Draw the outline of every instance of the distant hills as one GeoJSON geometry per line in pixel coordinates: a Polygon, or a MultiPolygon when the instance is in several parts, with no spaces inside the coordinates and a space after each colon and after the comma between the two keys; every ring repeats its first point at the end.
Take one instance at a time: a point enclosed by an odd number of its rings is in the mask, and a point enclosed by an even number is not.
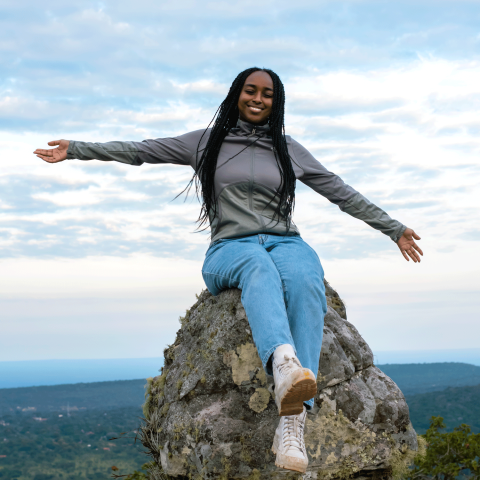
{"type": "MultiPolygon", "coordinates": [[[[134,406],[139,407],[144,401],[144,391],[145,379],[108,381],[18,388],[8,388],[0,389],[0,415],[12,411],[18,407],[22,409],[34,406],[38,411],[56,411],[67,407],[87,409],[101,409],[118,408],[134,406]]],[[[413,395],[445,390],[446,388],[480,385],[480,367],[464,363],[433,363],[431,364],[396,364],[376,365],[384,372],[395,381],[405,395],[409,397],[413,395]]],[[[157,370],[152,368],[146,369],[152,376],[157,374],[157,370]]]]}
{"type": "Polygon", "coordinates": [[[410,395],[443,390],[449,387],[471,386],[480,384],[480,367],[465,363],[457,363],[449,362],[447,363],[405,364],[391,364],[377,365],[384,373],[394,380],[405,395],[410,395]]]}
{"type": "MultiPolygon", "coordinates": [[[[467,423],[476,431],[480,431],[480,367],[464,363],[435,363],[431,364],[394,364],[378,365],[378,367],[394,380],[407,398],[413,425],[422,434],[428,427],[430,417],[440,415],[444,417],[447,425],[450,429],[462,423],[467,423]]],[[[130,380],[71,384],[46,386],[0,389],[0,416],[21,412],[25,414],[29,412],[33,415],[40,413],[78,411],[108,410],[122,408],[132,408],[132,415],[137,415],[144,400],[145,379],[130,380]]]]}
{"type": "Polygon", "coordinates": [[[144,396],[146,380],[132,380],[105,382],[81,383],[70,385],[63,385],[0,389],[0,416],[19,410],[36,412],[51,412],[83,410],[106,410],[114,408],[134,407],[139,409],[144,402],[144,396]]]}

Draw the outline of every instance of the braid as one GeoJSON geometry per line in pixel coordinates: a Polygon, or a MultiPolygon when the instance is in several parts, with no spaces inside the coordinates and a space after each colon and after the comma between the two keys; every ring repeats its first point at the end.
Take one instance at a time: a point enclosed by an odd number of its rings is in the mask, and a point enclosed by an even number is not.
{"type": "Polygon", "coordinates": [[[280,219],[285,219],[287,223],[287,231],[289,230],[295,202],[295,195],[296,177],[292,165],[290,156],[288,150],[285,134],[284,116],[285,106],[285,94],[284,87],[278,75],[268,69],[264,69],[271,77],[273,81],[274,91],[272,110],[269,121],[275,158],[281,175],[281,183],[277,193],[279,198],[277,207],[274,212],[274,218],[277,217],[277,224],[280,219]]]}
{"type": "Polygon", "coordinates": [[[241,91],[248,76],[257,71],[263,71],[269,74],[272,79],[274,94],[271,114],[269,118],[270,131],[272,138],[273,150],[281,177],[281,183],[277,191],[278,203],[274,213],[277,223],[282,219],[286,221],[288,230],[290,226],[295,200],[295,187],[296,179],[287,147],[284,122],[285,96],[284,87],[278,75],[270,70],[253,67],[242,71],[234,80],[224,101],[222,102],[201,138],[197,147],[197,170],[185,189],[187,194],[194,183],[197,196],[201,193],[202,201],[201,211],[197,220],[199,227],[205,225],[205,230],[211,221],[217,214],[217,207],[215,199],[214,181],[218,156],[222,144],[230,129],[235,127],[239,118],[238,101],[241,91]],[[200,152],[199,148],[205,134],[213,122],[213,126],[208,141],[198,161],[200,152]]]}

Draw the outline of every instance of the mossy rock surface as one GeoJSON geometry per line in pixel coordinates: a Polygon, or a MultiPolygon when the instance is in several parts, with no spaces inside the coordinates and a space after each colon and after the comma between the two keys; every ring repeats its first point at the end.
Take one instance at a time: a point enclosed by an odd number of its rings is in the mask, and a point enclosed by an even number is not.
{"type": "MultiPolygon", "coordinates": [[[[152,480],[171,478],[206,478],[211,479],[248,478],[255,479],[300,477],[292,472],[276,468],[271,448],[274,434],[279,419],[274,400],[273,382],[265,373],[253,342],[247,318],[241,302],[239,290],[228,290],[215,297],[204,290],[181,322],[175,343],[165,350],[165,364],[162,375],[149,380],[144,410],[145,424],[141,432],[142,441],[154,460],[151,475],[152,480]]],[[[391,478],[412,456],[417,449],[417,437],[410,423],[408,408],[403,395],[394,382],[373,365],[373,354],[354,326],[346,320],[345,306],[336,292],[327,284],[328,312],[326,316],[318,379],[318,392],[313,411],[307,417],[305,439],[309,457],[309,468],[304,478],[391,478]]]]}

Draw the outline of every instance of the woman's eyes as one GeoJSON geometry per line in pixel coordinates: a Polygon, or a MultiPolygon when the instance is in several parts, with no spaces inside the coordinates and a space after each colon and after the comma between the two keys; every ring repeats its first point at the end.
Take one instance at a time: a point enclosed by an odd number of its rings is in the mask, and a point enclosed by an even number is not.
{"type": "MultiPolygon", "coordinates": [[[[247,90],[244,92],[250,95],[254,95],[255,93],[255,91],[251,90],[247,90]]],[[[267,94],[269,95],[263,95],[267,98],[271,98],[274,96],[271,94],[267,94]]]]}

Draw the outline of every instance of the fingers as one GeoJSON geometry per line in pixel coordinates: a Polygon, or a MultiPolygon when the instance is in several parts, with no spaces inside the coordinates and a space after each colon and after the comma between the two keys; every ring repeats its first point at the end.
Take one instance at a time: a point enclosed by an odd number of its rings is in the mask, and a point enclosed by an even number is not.
{"type": "Polygon", "coordinates": [[[420,255],[424,256],[423,255],[423,252],[421,248],[415,243],[414,242],[413,247],[414,249],[420,253],[420,255]]]}
{"type": "Polygon", "coordinates": [[[421,254],[423,257],[423,253],[422,251],[417,245],[413,244],[406,244],[408,245],[403,245],[399,248],[402,254],[407,261],[411,261],[409,260],[412,259],[414,263],[420,263],[421,261],[421,254]]]}
{"type": "Polygon", "coordinates": [[[421,261],[421,259],[417,252],[412,248],[408,253],[410,257],[411,258],[412,258],[415,263],[420,263],[421,261]]]}
{"type": "MultiPolygon", "coordinates": [[[[37,154],[44,155],[48,155],[52,156],[53,149],[48,149],[50,150],[44,149],[37,149],[32,153],[37,154]]],[[[60,145],[61,140],[57,140],[53,141],[49,141],[48,144],[48,145],[52,146],[56,146],[60,145]]]]}
{"type": "Polygon", "coordinates": [[[406,251],[402,251],[402,252],[404,256],[409,262],[410,258],[415,262],[413,263],[417,263],[417,260],[412,250],[404,250],[406,251]]]}
{"type": "Polygon", "coordinates": [[[53,155],[53,150],[40,149],[36,149],[33,153],[37,155],[37,156],[39,155],[48,156],[52,157],[53,155]]]}
{"type": "Polygon", "coordinates": [[[403,250],[402,249],[402,253],[408,262],[410,257],[414,262],[415,263],[420,263],[421,259],[419,255],[415,250],[413,247],[410,246],[403,250]]]}
{"type": "Polygon", "coordinates": [[[422,238],[412,230],[412,234],[413,238],[417,239],[415,240],[419,240],[422,238]]]}

